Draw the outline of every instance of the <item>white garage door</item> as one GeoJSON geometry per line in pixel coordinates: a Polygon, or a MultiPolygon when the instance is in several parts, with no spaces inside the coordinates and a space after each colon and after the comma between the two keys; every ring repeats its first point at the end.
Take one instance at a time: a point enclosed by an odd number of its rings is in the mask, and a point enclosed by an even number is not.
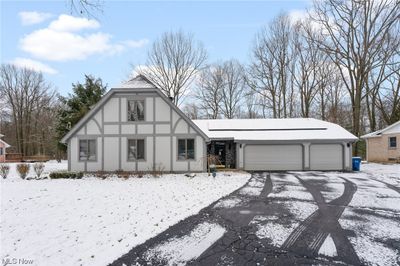
{"type": "Polygon", "coordinates": [[[310,170],[343,170],[343,149],[342,145],[338,144],[312,144],[310,147],[310,170]]]}
{"type": "Polygon", "coordinates": [[[302,170],[303,166],[302,145],[246,145],[244,153],[244,170],[270,170],[274,171],[279,170],[302,170]]]}

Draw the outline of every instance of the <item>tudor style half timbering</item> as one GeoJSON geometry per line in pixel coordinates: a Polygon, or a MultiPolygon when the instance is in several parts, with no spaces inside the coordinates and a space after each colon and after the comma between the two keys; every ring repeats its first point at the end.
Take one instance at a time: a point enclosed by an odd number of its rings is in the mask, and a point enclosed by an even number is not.
{"type": "Polygon", "coordinates": [[[139,76],[116,88],[111,89],[73,129],[61,140],[68,144],[69,170],[80,171],[96,171],[100,170],[109,171],[121,170],[128,171],[148,171],[161,168],[167,171],[206,171],[205,161],[207,136],[170,101],[164,94],[143,76],[139,76]]]}

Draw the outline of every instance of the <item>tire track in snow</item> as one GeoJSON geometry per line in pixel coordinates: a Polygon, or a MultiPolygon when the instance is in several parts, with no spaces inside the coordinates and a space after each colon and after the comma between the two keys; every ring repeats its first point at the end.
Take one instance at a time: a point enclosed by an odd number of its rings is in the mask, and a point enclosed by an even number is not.
{"type": "Polygon", "coordinates": [[[337,254],[344,262],[359,265],[360,261],[353,247],[348,239],[347,240],[346,232],[340,225],[339,220],[346,206],[350,203],[358,187],[352,182],[342,177],[338,177],[343,179],[345,188],[343,194],[339,197],[327,203],[326,203],[319,188],[308,181],[301,179],[298,175],[294,175],[300,182],[312,195],[318,206],[318,210],[313,213],[298,226],[286,240],[282,246],[284,249],[302,254],[318,256],[319,250],[330,233],[337,249],[337,254]]]}

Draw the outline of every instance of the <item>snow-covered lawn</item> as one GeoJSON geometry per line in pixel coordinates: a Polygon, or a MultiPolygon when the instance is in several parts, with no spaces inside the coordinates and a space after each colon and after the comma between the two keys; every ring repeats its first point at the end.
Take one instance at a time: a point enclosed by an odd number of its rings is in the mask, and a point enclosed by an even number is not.
{"type": "MultiPolygon", "coordinates": [[[[22,180],[17,177],[14,164],[9,178],[1,181],[1,258],[29,259],[34,261],[33,265],[106,265],[126,253],[133,247],[158,234],[179,221],[198,212],[213,202],[239,188],[249,179],[250,175],[245,173],[219,173],[215,179],[204,174],[198,174],[193,178],[188,178],[183,175],[165,175],[159,178],[154,177],[121,179],[115,177],[102,180],[92,177],[86,177],[80,180],[22,180]]],[[[66,163],[51,162],[46,164],[45,172],[66,169],[66,163]]]]}

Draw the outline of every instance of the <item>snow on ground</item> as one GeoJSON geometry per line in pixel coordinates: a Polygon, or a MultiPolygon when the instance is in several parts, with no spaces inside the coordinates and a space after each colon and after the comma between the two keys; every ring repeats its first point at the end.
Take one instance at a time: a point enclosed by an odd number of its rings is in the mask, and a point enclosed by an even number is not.
{"type": "Polygon", "coordinates": [[[272,174],[271,176],[273,184],[273,188],[272,193],[270,193],[269,197],[276,198],[289,198],[299,200],[313,200],[312,195],[308,192],[306,188],[301,185],[299,180],[295,176],[288,174],[272,174]]]}
{"type": "MultiPolygon", "coordinates": [[[[156,235],[181,220],[196,213],[213,202],[237,189],[246,183],[251,175],[237,172],[226,174],[218,174],[216,178],[201,174],[191,179],[181,175],[165,175],[159,178],[132,178],[128,179],[110,178],[102,180],[90,176],[79,180],[23,180],[11,174],[9,179],[1,180],[1,258],[18,258],[33,259],[35,265],[104,265],[123,255],[133,247],[156,235]]],[[[48,163],[45,169],[62,169],[61,165],[48,163]]]]}
{"type": "Polygon", "coordinates": [[[400,165],[387,165],[370,163],[361,165],[361,172],[345,173],[339,174],[357,185],[357,190],[348,208],[346,208],[339,221],[344,229],[354,231],[356,236],[350,236],[349,239],[363,263],[370,265],[399,265],[400,261],[400,250],[398,249],[400,241],[400,193],[394,190],[382,183],[375,180],[380,180],[399,187],[400,171],[400,165]]]}
{"type": "Polygon", "coordinates": [[[400,187],[400,164],[389,164],[367,163],[363,163],[361,166],[361,171],[370,175],[377,179],[399,187],[400,187]]]}
{"type": "Polygon", "coordinates": [[[318,253],[321,255],[332,257],[337,256],[337,250],[333,240],[330,234],[329,234],[320,248],[318,253]]]}
{"type": "MultiPolygon", "coordinates": [[[[42,174],[42,177],[48,177],[48,176],[51,172],[58,171],[66,171],[68,168],[68,162],[64,160],[59,163],[57,161],[53,160],[45,163],[44,162],[45,167],[42,174]]],[[[7,163],[10,167],[10,171],[7,178],[12,180],[16,179],[20,179],[18,172],[17,174],[16,165],[19,163],[7,163]]],[[[32,178],[36,177],[36,175],[33,169],[33,167],[34,163],[29,163],[30,167],[30,170],[27,176],[32,178]]]]}
{"type": "Polygon", "coordinates": [[[320,191],[325,201],[325,202],[329,202],[341,196],[344,190],[343,180],[331,174],[327,177],[325,172],[312,171],[314,172],[291,172],[297,175],[302,179],[307,181],[311,181],[313,184],[318,183],[322,186],[320,191]]]}
{"type": "Polygon", "coordinates": [[[185,265],[189,261],[197,258],[208,248],[224,235],[226,229],[218,224],[205,222],[196,226],[189,235],[186,235],[180,238],[174,238],[160,244],[146,252],[146,257],[148,261],[155,258],[159,261],[168,261],[168,265],[185,265]]]}
{"type": "Polygon", "coordinates": [[[313,201],[312,195],[302,186],[299,180],[292,175],[286,174],[278,174],[272,173],[271,177],[273,185],[273,190],[268,197],[274,199],[273,204],[279,205],[278,210],[285,209],[292,218],[288,222],[288,219],[282,219],[279,215],[261,216],[257,216],[252,220],[251,224],[255,224],[257,229],[256,234],[259,239],[268,239],[271,244],[280,247],[290,235],[296,227],[309,216],[318,209],[316,205],[313,201]]]}
{"type": "Polygon", "coordinates": [[[216,204],[215,204],[214,208],[232,208],[243,204],[244,202],[244,200],[238,197],[232,197],[228,198],[227,198],[220,201],[216,204]]]}

